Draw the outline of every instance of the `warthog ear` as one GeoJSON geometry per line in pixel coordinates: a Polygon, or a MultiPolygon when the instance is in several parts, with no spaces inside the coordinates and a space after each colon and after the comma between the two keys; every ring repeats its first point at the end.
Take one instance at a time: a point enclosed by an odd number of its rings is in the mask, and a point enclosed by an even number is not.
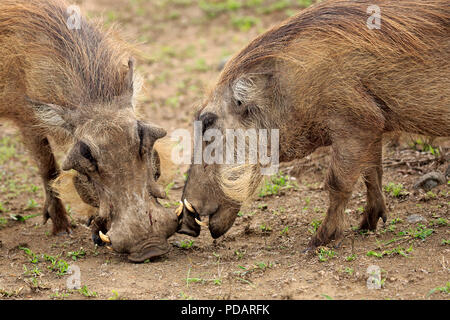
{"type": "Polygon", "coordinates": [[[137,93],[141,90],[143,83],[143,79],[139,74],[135,74],[134,70],[135,62],[134,58],[130,57],[128,61],[128,68],[124,76],[123,89],[121,94],[117,97],[117,102],[120,108],[127,108],[132,107],[134,110],[136,107],[137,99],[137,93]]]}
{"type": "Polygon", "coordinates": [[[155,163],[160,159],[155,158],[155,153],[153,149],[155,142],[166,135],[166,131],[159,127],[138,121],[138,133],[140,140],[139,154],[144,158],[147,159],[150,172],[148,186],[149,193],[155,197],[160,198],[165,198],[166,196],[164,191],[162,187],[156,183],[157,172],[155,172],[155,166],[159,167],[159,164],[155,163]]]}
{"type": "Polygon", "coordinates": [[[140,152],[141,154],[145,152],[151,152],[156,141],[157,140],[166,136],[167,132],[162,128],[158,127],[154,125],[148,124],[138,120],[138,132],[140,140],[140,152]]]}
{"type": "Polygon", "coordinates": [[[238,101],[247,102],[253,99],[261,93],[267,86],[271,86],[272,75],[267,73],[259,73],[255,74],[252,74],[240,77],[233,82],[232,89],[234,98],[238,101]]]}
{"type": "Polygon", "coordinates": [[[128,92],[132,94],[134,91],[134,68],[135,62],[134,58],[130,57],[128,63],[128,71],[125,77],[125,85],[128,91],[128,92]]]}
{"type": "Polygon", "coordinates": [[[75,128],[73,111],[68,108],[64,108],[58,105],[53,104],[49,104],[36,101],[29,98],[25,98],[30,104],[33,108],[37,117],[44,126],[55,129],[64,129],[69,135],[73,135],[75,128]]]}

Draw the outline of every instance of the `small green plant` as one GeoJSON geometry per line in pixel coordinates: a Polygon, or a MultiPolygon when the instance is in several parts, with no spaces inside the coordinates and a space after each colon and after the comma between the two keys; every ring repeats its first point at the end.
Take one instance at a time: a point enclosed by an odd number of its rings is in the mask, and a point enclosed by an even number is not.
{"type": "Polygon", "coordinates": [[[172,189],[175,184],[175,182],[172,182],[168,184],[165,188],[165,193],[167,198],[169,197],[169,193],[171,189],[172,189]]]}
{"type": "Polygon", "coordinates": [[[20,247],[19,245],[19,249],[24,251],[26,255],[28,255],[31,263],[35,264],[39,262],[39,259],[36,254],[31,251],[31,249],[24,247],[20,247]]]}
{"type": "Polygon", "coordinates": [[[392,197],[399,198],[407,195],[408,194],[403,185],[401,184],[396,184],[392,182],[389,182],[384,188],[385,191],[389,193],[392,197]]]}
{"type": "Polygon", "coordinates": [[[52,271],[56,272],[57,275],[61,276],[67,274],[69,267],[69,265],[65,260],[61,259],[57,259],[56,257],[43,254],[44,260],[50,262],[50,264],[47,268],[52,271]]]}
{"type": "Polygon", "coordinates": [[[5,213],[9,211],[1,201],[0,204],[0,213],[5,213]]]}
{"type": "Polygon", "coordinates": [[[112,290],[112,292],[113,296],[109,297],[108,300],[121,300],[121,299],[118,292],[116,290],[112,290]]]}
{"type": "Polygon", "coordinates": [[[404,221],[400,218],[395,218],[391,220],[390,223],[392,225],[399,224],[397,223],[401,223],[404,221]]]}
{"type": "Polygon", "coordinates": [[[346,257],[346,261],[349,262],[354,261],[356,259],[357,255],[355,254],[351,254],[351,255],[346,257]]]}
{"type": "Polygon", "coordinates": [[[312,0],[297,0],[298,5],[305,8],[310,6],[312,4],[312,0]]]}
{"type": "Polygon", "coordinates": [[[97,292],[89,290],[87,286],[85,284],[83,287],[77,290],[80,294],[86,297],[96,297],[98,295],[97,292]]]}
{"type": "Polygon", "coordinates": [[[27,215],[23,216],[19,214],[10,214],[10,218],[13,220],[21,222],[23,222],[27,220],[41,215],[42,214],[39,213],[35,214],[27,215]]]}
{"type": "Polygon", "coordinates": [[[389,250],[385,250],[380,253],[373,251],[368,251],[366,254],[366,256],[370,257],[372,256],[377,258],[381,258],[385,256],[400,255],[406,257],[410,256],[409,255],[409,253],[411,253],[413,249],[411,245],[408,249],[402,248],[404,247],[399,247],[389,250]]]}
{"type": "Polygon", "coordinates": [[[235,253],[236,257],[237,255],[238,260],[242,259],[245,254],[245,252],[243,251],[236,250],[235,253]]]}
{"type": "Polygon", "coordinates": [[[62,300],[68,297],[69,297],[70,293],[65,292],[61,292],[57,291],[49,296],[51,297],[49,298],[55,299],[62,300]]]}
{"type": "Polygon", "coordinates": [[[437,219],[430,221],[429,225],[432,226],[448,226],[448,220],[444,218],[437,218],[437,219]]]}
{"type": "Polygon", "coordinates": [[[0,138],[0,166],[8,160],[16,156],[16,152],[15,143],[11,137],[5,136],[7,137],[0,138]]]}
{"type": "Polygon", "coordinates": [[[308,230],[310,233],[315,234],[322,222],[322,220],[320,220],[314,219],[310,224],[310,228],[308,230]]]}
{"type": "Polygon", "coordinates": [[[264,224],[260,225],[260,228],[263,233],[270,233],[272,230],[272,228],[268,225],[266,223],[262,223],[264,224]]]}
{"type": "Polygon", "coordinates": [[[325,247],[321,247],[317,252],[318,258],[320,262],[325,262],[332,258],[336,256],[338,254],[332,249],[330,249],[325,247]]]}
{"type": "Polygon", "coordinates": [[[424,225],[420,224],[419,224],[413,234],[413,237],[418,238],[422,240],[424,240],[434,232],[434,230],[429,228],[426,228],[424,225]]]}
{"type": "Polygon", "coordinates": [[[449,245],[450,243],[450,239],[445,240],[447,239],[442,239],[441,244],[442,245],[449,245]]]}
{"type": "Polygon", "coordinates": [[[202,283],[207,282],[204,279],[200,278],[188,278],[186,279],[187,283],[202,283]]]}
{"type": "Polygon", "coordinates": [[[371,257],[371,256],[379,258],[382,258],[383,255],[374,251],[368,251],[366,254],[366,256],[371,257]]]}
{"type": "Polygon", "coordinates": [[[437,196],[434,192],[430,191],[426,192],[424,199],[425,200],[429,200],[438,198],[437,197],[437,196]]]}
{"type": "Polygon", "coordinates": [[[440,157],[440,153],[439,148],[433,146],[427,142],[419,138],[409,145],[415,150],[423,152],[428,152],[430,153],[437,158],[440,157]]]}
{"type": "Polygon", "coordinates": [[[232,18],[232,25],[236,28],[243,32],[245,32],[249,30],[254,26],[260,23],[260,19],[257,18],[253,16],[236,16],[232,18]]]}
{"type": "Polygon", "coordinates": [[[180,102],[180,98],[176,96],[172,97],[170,97],[165,100],[165,105],[171,106],[170,107],[175,109],[179,107],[180,102]]]}
{"type": "Polygon", "coordinates": [[[189,71],[205,72],[209,70],[210,68],[207,63],[205,59],[201,58],[197,58],[199,59],[196,59],[193,66],[188,69],[190,69],[189,71]]]}
{"type": "Polygon", "coordinates": [[[238,9],[242,8],[243,4],[241,1],[235,0],[216,1],[206,0],[199,0],[198,4],[200,8],[200,9],[206,13],[208,17],[213,18],[220,14],[227,12],[234,11],[238,10],[238,9]]]}
{"type": "Polygon", "coordinates": [[[447,282],[445,286],[441,287],[438,287],[431,290],[430,291],[427,296],[428,297],[433,294],[437,292],[439,292],[449,294],[450,292],[450,282],[447,282]]]}
{"type": "Polygon", "coordinates": [[[180,243],[180,247],[184,249],[189,249],[193,246],[194,242],[193,240],[182,240],[180,243]]]}
{"type": "Polygon", "coordinates": [[[38,205],[38,203],[33,199],[29,199],[25,208],[23,209],[26,211],[31,210],[37,207],[38,205]]]}
{"type": "Polygon", "coordinates": [[[67,256],[72,258],[72,260],[76,261],[78,258],[83,257],[87,254],[86,253],[83,248],[79,248],[81,249],[77,251],[69,252],[68,251],[67,256]]]}
{"type": "Polygon", "coordinates": [[[344,271],[346,273],[349,275],[352,275],[354,273],[354,269],[349,267],[346,267],[344,271]]]}
{"type": "Polygon", "coordinates": [[[36,277],[40,276],[42,272],[37,265],[33,265],[33,269],[28,269],[26,265],[23,265],[24,273],[26,275],[30,275],[34,277],[36,277]]]}
{"type": "Polygon", "coordinates": [[[255,265],[257,268],[258,269],[264,271],[267,269],[272,267],[272,263],[258,262],[259,263],[255,263],[255,265]]]}
{"type": "Polygon", "coordinates": [[[289,227],[287,226],[285,227],[284,227],[280,233],[281,236],[288,236],[289,234],[289,227]]]}
{"type": "Polygon", "coordinates": [[[291,181],[288,175],[283,175],[281,172],[276,175],[271,177],[270,179],[266,180],[265,184],[262,188],[259,193],[259,197],[263,197],[275,195],[279,194],[282,191],[297,187],[294,182],[291,181]]]}

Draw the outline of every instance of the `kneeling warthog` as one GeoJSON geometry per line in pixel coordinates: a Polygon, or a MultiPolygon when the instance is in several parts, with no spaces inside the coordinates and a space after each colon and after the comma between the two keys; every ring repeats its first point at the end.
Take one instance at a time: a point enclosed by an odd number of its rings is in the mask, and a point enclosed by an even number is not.
{"type": "Polygon", "coordinates": [[[81,195],[87,190],[91,197],[85,200],[98,208],[99,213],[94,222],[94,240],[99,241],[98,231],[103,231],[102,238],[111,243],[115,250],[129,254],[130,261],[141,261],[168,251],[167,237],[175,232],[177,224],[176,215],[167,211],[155,200],[165,194],[155,182],[157,155],[153,150],[154,142],[166,134],[163,129],[137,120],[134,108],[134,99],[138,84],[128,46],[113,37],[112,31],[101,32],[99,27],[79,16],[62,1],[52,0],[1,0],[0,7],[0,117],[10,120],[18,126],[24,138],[24,142],[37,162],[44,184],[46,197],[43,214],[45,223],[51,217],[54,234],[70,230],[70,224],[63,205],[49,184],[60,174],[49,141],[49,137],[59,146],[65,146],[69,150],[61,169],[77,171],[75,181],[81,195]]]}
{"type": "MultiPolygon", "coordinates": [[[[226,129],[279,129],[279,161],[289,161],[305,157],[321,146],[331,146],[331,162],[325,185],[329,193],[329,206],[326,217],[310,243],[310,247],[323,245],[334,239],[342,238],[345,227],[345,209],[358,178],[362,175],[367,189],[367,202],[359,228],[374,230],[380,218],[386,222],[386,208],[382,191],[382,135],[387,132],[399,131],[438,136],[450,136],[450,3],[445,0],[419,0],[403,1],[372,0],[368,1],[324,1],[303,11],[258,37],[229,61],[222,72],[217,84],[206,99],[196,118],[202,125],[202,131],[212,128],[221,131],[224,138],[226,129]],[[373,27],[370,11],[377,7],[381,16],[378,27],[373,27]]],[[[252,195],[258,187],[261,177],[259,164],[232,165],[202,162],[191,166],[182,198],[185,206],[179,208],[180,224],[178,232],[196,236],[200,233],[201,216],[209,216],[209,229],[214,238],[221,236],[232,226],[242,202],[252,195]]]]}

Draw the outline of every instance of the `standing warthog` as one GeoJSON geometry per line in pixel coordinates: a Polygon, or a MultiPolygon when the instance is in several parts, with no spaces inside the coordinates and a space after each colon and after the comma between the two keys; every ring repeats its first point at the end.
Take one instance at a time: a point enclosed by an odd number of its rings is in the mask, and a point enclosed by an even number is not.
{"type": "MultiPolygon", "coordinates": [[[[203,124],[203,131],[211,128],[220,130],[225,137],[225,129],[279,129],[279,148],[280,162],[303,158],[321,146],[331,146],[331,161],[325,184],[330,198],[327,216],[310,242],[310,248],[326,244],[333,239],[342,238],[345,227],[345,209],[358,178],[362,176],[367,188],[367,201],[360,228],[374,230],[379,219],[386,221],[386,208],[382,191],[382,134],[386,132],[401,131],[438,136],[450,136],[450,3],[446,0],[433,0],[389,1],[372,0],[368,1],[326,1],[305,10],[258,37],[227,63],[216,85],[195,118],[203,124]],[[377,4],[381,13],[380,29],[368,27],[368,8],[377,4]]],[[[231,227],[242,202],[257,191],[261,177],[259,165],[203,164],[192,164],[183,194],[184,207],[177,211],[181,218],[179,232],[195,236],[200,233],[201,216],[209,216],[209,229],[214,238],[221,236],[231,227]]]]}
{"type": "Polygon", "coordinates": [[[70,224],[63,205],[50,186],[50,182],[60,174],[48,139],[52,138],[55,144],[69,148],[62,170],[75,170],[77,174],[75,181],[81,195],[87,190],[92,196],[87,201],[99,208],[99,213],[94,222],[94,240],[99,241],[98,231],[105,233],[102,237],[117,251],[128,253],[131,260],[141,261],[168,251],[167,236],[174,233],[177,225],[176,216],[167,211],[155,200],[165,194],[155,181],[157,158],[153,150],[154,142],[166,134],[163,129],[137,120],[134,108],[134,103],[138,77],[133,74],[134,65],[126,45],[114,38],[111,31],[103,32],[96,26],[70,10],[64,2],[56,0],[1,0],[0,8],[0,117],[10,120],[20,128],[24,142],[38,164],[45,188],[44,222],[51,218],[53,222],[53,234],[70,230],[70,224]]]}

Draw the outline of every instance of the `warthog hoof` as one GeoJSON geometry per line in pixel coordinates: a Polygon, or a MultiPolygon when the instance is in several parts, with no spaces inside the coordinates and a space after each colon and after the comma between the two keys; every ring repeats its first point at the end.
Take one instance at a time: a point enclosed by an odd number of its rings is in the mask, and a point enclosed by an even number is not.
{"type": "Polygon", "coordinates": [[[43,224],[46,224],[49,218],[51,219],[53,224],[52,233],[54,235],[66,234],[71,234],[72,232],[71,228],[71,224],[69,220],[65,209],[60,199],[53,197],[49,197],[46,201],[43,211],[43,224]]]}

